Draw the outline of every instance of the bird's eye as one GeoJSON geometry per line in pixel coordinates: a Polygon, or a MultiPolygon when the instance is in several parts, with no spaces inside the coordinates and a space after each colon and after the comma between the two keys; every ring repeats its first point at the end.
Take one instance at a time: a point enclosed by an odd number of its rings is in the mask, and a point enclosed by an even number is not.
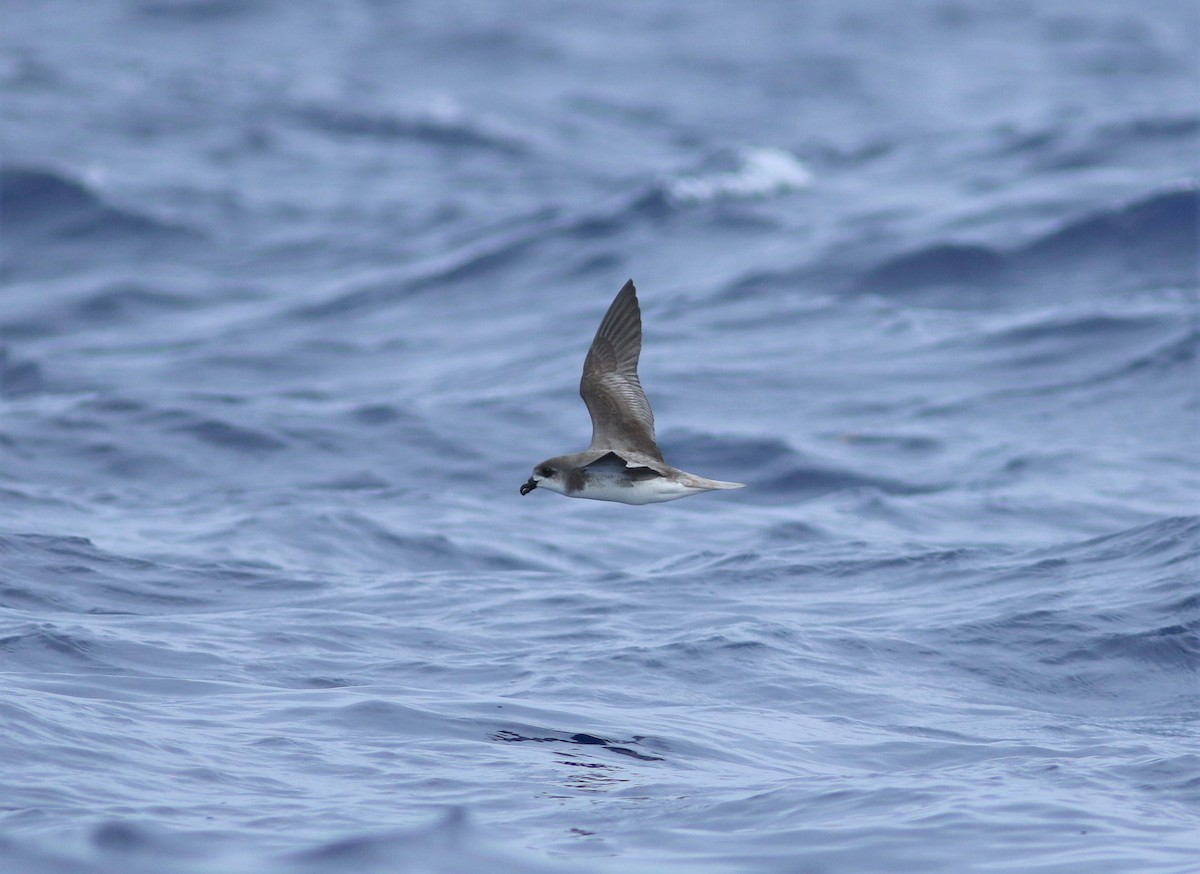
{"type": "Polygon", "coordinates": [[[553,468],[547,467],[542,467],[538,472],[539,475],[545,478],[553,477],[554,472],[553,468]]]}

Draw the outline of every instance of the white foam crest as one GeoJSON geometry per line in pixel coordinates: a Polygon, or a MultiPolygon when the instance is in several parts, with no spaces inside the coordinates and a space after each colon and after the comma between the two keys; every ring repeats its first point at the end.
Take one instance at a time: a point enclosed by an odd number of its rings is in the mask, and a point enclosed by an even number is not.
{"type": "Polygon", "coordinates": [[[666,194],[672,200],[679,203],[707,202],[720,198],[751,198],[764,197],[805,188],[811,184],[812,174],[804,164],[790,152],[775,148],[757,147],[744,149],[738,153],[736,166],[726,171],[682,177],[666,184],[666,194]]]}

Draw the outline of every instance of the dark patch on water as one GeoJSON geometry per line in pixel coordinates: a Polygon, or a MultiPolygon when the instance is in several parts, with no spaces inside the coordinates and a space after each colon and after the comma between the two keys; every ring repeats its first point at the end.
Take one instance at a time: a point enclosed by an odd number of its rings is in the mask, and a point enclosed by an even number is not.
{"type": "Polygon", "coordinates": [[[493,740],[504,742],[528,742],[554,744],[560,743],[587,746],[600,746],[607,750],[625,756],[643,761],[664,761],[662,757],[655,756],[633,749],[629,744],[635,744],[641,739],[636,737],[627,742],[616,742],[585,733],[576,733],[566,737],[550,736],[537,737],[525,736],[510,730],[498,731],[492,736],[493,740]]]}

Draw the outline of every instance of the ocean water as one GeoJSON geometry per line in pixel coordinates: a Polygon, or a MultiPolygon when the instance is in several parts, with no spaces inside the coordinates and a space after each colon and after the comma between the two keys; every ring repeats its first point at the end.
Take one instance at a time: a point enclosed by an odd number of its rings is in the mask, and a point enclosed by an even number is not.
{"type": "Polygon", "coordinates": [[[0,871],[9,872],[1079,872],[1200,871],[1200,12],[1190,0],[1093,0],[523,3],[235,0],[9,1],[0,36],[0,871]],[[748,488],[637,508],[516,491],[538,460],[585,447],[591,430],[576,388],[586,347],[612,296],[630,276],[638,283],[646,328],[641,371],[670,463],[748,488]]]}

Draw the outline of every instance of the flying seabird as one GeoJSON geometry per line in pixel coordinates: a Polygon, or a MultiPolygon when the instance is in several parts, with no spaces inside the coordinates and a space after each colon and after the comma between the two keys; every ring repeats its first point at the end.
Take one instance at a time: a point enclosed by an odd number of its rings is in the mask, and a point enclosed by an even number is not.
{"type": "Polygon", "coordinates": [[[592,419],[591,447],[581,452],[549,458],[535,466],[531,478],[519,488],[523,496],[540,487],[572,497],[639,505],[673,500],[713,490],[742,488],[745,484],[707,479],[667,465],[656,442],[653,414],[637,374],[642,338],[641,313],[632,279],[622,287],[601,322],[584,363],[580,392],[592,419]]]}

